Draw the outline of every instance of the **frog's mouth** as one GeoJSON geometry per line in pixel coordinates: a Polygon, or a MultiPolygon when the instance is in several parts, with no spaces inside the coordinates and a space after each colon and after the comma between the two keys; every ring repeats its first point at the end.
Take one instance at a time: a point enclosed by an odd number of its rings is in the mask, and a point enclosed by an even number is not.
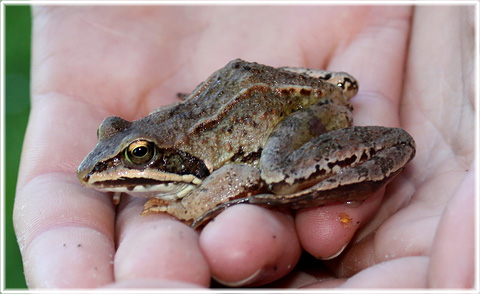
{"type": "Polygon", "coordinates": [[[186,195],[190,191],[196,187],[196,185],[190,183],[167,181],[160,182],[155,180],[138,178],[130,179],[132,178],[121,178],[117,180],[111,180],[95,183],[92,187],[99,191],[121,193],[125,193],[136,197],[155,198],[181,198],[186,195]]]}
{"type": "Polygon", "coordinates": [[[184,175],[173,174],[162,172],[155,172],[147,169],[145,170],[132,170],[128,171],[128,175],[122,175],[122,173],[114,172],[91,173],[82,177],[82,183],[86,186],[101,191],[108,192],[125,193],[134,196],[152,198],[180,198],[184,196],[190,191],[202,183],[202,180],[190,174],[184,175]]]}
{"type": "Polygon", "coordinates": [[[155,198],[175,198],[175,199],[184,197],[189,192],[197,186],[193,184],[182,182],[160,182],[148,179],[122,179],[118,180],[114,180],[96,184],[94,186],[95,189],[106,192],[125,193],[136,197],[155,198]]]}

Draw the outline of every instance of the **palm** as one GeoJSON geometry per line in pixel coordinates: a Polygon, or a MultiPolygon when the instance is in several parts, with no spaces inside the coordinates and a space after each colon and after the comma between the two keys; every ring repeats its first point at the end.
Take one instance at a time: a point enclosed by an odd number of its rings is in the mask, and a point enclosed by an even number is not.
{"type": "MultiPolygon", "coordinates": [[[[63,258],[69,259],[67,277],[52,277],[26,268],[27,279],[33,287],[91,287],[130,280],[129,285],[163,285],[158,279],[177,280],[208,286],[211,273],[221,280],[232,283],[250,277],[260,269],[263,276],[251,278],[253,285],[272,281],[286,274],[300,256],[300,245],[316,257],[328,257],[339,251],[358,229],[357,225],[345,227],[338,223],[338,213],[345,213],[364,226],[354,238],[354,242],[341,257],[328,264],[338,277],[347,276],[379,262],[394,258],[429,254],[440,214],[454,191],[465,176],[464,170],[471,163],[473,150],[461,150],[464,161],[460,162],[453,146],[456,142],[471,144],[471,129],[461,129],[467,133],[442,131],[460,116],[460,110],[449,118],[453,121],[440,120],[432,127],[429,123],[436,112],[427,113],[417,105],[429,105],[427,92],[416,87],[417,73],[412,69],[407,71],[406,95],[401,99],[403,67],[406,52],[409,10],[380,11],[384,18],[372,17],[369,8],[352,9],[342,8],[343,26],[327,26],[340,18],[334,14],[338,9],[234,9],[225,7],[217,9],[142,8],[129,10],[117,9],[68,9],[41,13],[36,17],[49,19],[46,25],[57,33],[48,37],[45,29],[35,32],[34,52],[32,112],[24,153],[37,159],[22,163],[16,207],[16,225],[25,260],[32,260],[55,239],[59,248],[49,253],[49,267],[57,269],[66,268],[63,258]],[[177,92],[188,92],[215,70],[237,57],[277,66],[305,66],[347,71],[360,80],[361,93],[353,100],[356,124],[372,124],[404,127],[417,139],[418,155],[405,172],[390,185],[382,207],[367,224],[382,200],[381,192],[356,209],[337,205],[299,211],[295,222],[290,216],[253,206],[239,206],[228,209],[198,235],[185,226],[165,215],[139,216],[144,199],[125,198],[116,211],[106,195],[79,187],[73,172],[83,157],[95,144],[95,130],[105,116],[116,115],[131,120],[145,115],[158,106],[171,103],[177,92]],[[245,17],[259,25],[255,30],[244,25],[245,17]],[[40,222],[37,216],[45,200],[52,204],[41,210],[43,217],[40,222]],[[441,198],[429,191],[442,185],[441,198]],[[175,21],[187,15],[190,20],[184,25],[175,21]],[[456,168],[448,172],[449,181],[444,179],[446,166],[456,168]],[[48,192],[35,198],[29,196],[43,190],[48,192]],[[18,209],[26,200],[30,206],[25,210],[18,209]],[[391,25],[391,31],[373,29],[391,25]],[[379,47],[384,42],[392,48],[379,47]],[[110,265],[114,255],[114,271],[110,265]],[[434,138],[425,138],[425,131],[434,138]],[[303,21],[296,19],[301,12],[303,21]],[[63,19],[61,29],[56,25],[63,19]],[[176,28],[167,26],[177,22],[176,28]],[[236,44],[225,49],[225,44],[236,44]],[[144,279],[157,279],[146,283],[144,279]],[[448,158],[437,154],[449,154],[448,158]]],[[[368,282],[368,271],[350,283],[368,282]]],[[[420,257],[415,264],[423,264],[425,270],[426,264],[420,257]]],[[[290,286],[302,285],[293,278],[290,286]]]]}

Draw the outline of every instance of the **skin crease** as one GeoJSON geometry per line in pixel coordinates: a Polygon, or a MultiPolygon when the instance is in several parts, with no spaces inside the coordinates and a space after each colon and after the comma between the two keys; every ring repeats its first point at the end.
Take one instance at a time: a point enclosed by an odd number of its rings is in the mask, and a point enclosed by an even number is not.
{"type": "Polygon", "coordinates": [[[209,286],[211,273],[217,279],[233,285],[256,286],[279,279],[292,270],[288,277],[272,284],[277,287],[364,287],[375,288],[472,287],[474,282],[474,164],[473,7],[367,7],[317,7],[33,7],[32,109],[23,150],[14,213],[14,224],[22,254],[27,282],[30,288],[126,287],[139,288],[209,286]],[[156,107],[174,102],[176,93],[190,91],[215,70],[237,57],[274,66],[300,66],[349,72],[359,80],[361,90],[353,100],[355,125],[402,126],[416,139],[418,155],[390,185],[356,208],[341,204],[298,211],[296,216],[250,205],[241,205],[227,209],[199,233],[165,215],[139,216],[145,199],[125,197],[116,209],[105,194],[80,187],[75,175],[76,167],[96,143],[95,131],[103,118],[114,114],[130,120],[145,116],[156,107]],[[339,257],[329,261],[313,260],[318,270],[295,267],[303,248],[317,258],[327,258],[338,253],[351,238],[351,243],[339,257]]]}

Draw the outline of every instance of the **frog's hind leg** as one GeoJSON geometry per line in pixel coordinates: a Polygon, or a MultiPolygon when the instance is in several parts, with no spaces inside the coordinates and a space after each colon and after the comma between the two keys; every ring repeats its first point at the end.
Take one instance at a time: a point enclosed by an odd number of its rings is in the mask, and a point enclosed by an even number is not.
{"type": "MultiPolygon", "coordinates": [[[[314,139],[335,130],[350,127],[352,122],[351,113],[349,106],[330,102],[331,103],[313,105],[306,109],[297,111],[289,115],[275,127],[264,146],[259,163],[259,167],[261,171],[261,177],[269,184],[281,183],[287,181],[292,181],[301,180],[305,177],[301,176],[292,178],[293,175],[289,174],[289,168],[294,168],[300,173],[303,171],[308,172],[309,166],[316,166],[315,158],[317,157],[315,152],[309,151],[311,158],[304,158],[300,155],[298,159],[293,157],[296,154],[303,153],[306,151],[297,151],[314,139]]],[[[329,135],[324,139],[328,141],[329,135]]]]}
{"type": "MultiPolygon", "coordinates": [[[[377,190],[398,174],[413,157],[415,153],[415,144],[413,138],[402,129],[373,126],[361,127],[348,127],[322,133],[317,136],[311,134],[307,136],[300,130],[298,134],[294,130],[299,127],[305,127],[305,122],[300,122],[294,117],[289,122],[290,116],[276,128],[266,144],[260,160],[260,168],[262,177],[269,187],[277,196],[277,204],[300,203],[295,207],[305,207],[309,202],[311,206],[341,201],[356,200],[363,196],[358,194],[370,193],[377,190]]],[[[261,204],[272,199],[260,195],[253,198],[250,202],[261,204]]],[[[307,125],[316,124],[311,121],[307,125]]]]}

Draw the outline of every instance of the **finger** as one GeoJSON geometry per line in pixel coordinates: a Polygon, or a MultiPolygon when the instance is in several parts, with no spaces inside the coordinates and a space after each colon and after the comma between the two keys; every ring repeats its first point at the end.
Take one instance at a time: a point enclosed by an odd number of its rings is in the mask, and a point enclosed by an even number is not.
{"type": "Polygon", "coordinates": [[[429,286],[435,288],[471,288],[474,284],[475,237],[474,214],[474,189],[475,185],[474,181],[475,175],[473,163],[470,171],[455,193],[442,215],[433,244],[429,269],[429,286]]]}
{"type": "MultiPolygon", "coordinates": [[[[328,262],[331,269],[337,277],[350,277],[364,269],[386,260],[398,257],[400,253],[392,251],[400,247],[410,246],[400,242],[398,237],[391,237],[396,235],[396,227],[399,223],[385,226],[393,222],[389,221],[396,216],[391,215],[408,205],[415,190],[412,184],[402,174],[397,177],[395,182],[387,186],[384,193],[385,197],[379,202],[380,207],[376,208],[371,212],[372,218],[364,221],[353,237],[353,241],[338,258],[328,262]]],[[[417,233],[409,223],[410,231],[413,235],[417,233]]],[[[375,195],[369,199],[375,201],[375,195]]],[[[367,215],[370,212],[366,211],[367,215]]]]}
{"type": "MultiPolygon", "coordinates": [[[[78,145],[78,139],[71,131],[84,128],[73,116],[66,117],[58,114],[65,114],[65,109],[71,109],[72,101],[60,95],[49,95],[36,102],[31,112],[27,134],[25,139],[14,210],[14,224],[24,263],[25,275],[29,287],[95,287],[111,282],[113,278],[112,262],[115,248],[113,235],[114,211],[110,200],[97,192],[81,188],[75,175],[75,166],[80,162],[81,154],[68,147],[78,145]]],[[[78,107],[79,114],[88,109],[78,107]]]]}
{"type": "Polygon", "coordinates": [[[295,219],[295,225],[297,229],[298,237],[303,248],[315,257],[321,259],[328,260],[336,257],[341,254],[357,230],[369,220],[371,216],[378,208],[381,202],[384,189],[381,189],[357,207],[349,207],[344,204],[337,204],[299,210],[295,219]]]}
{"type": "Polygon", "coordinates": [[[104,289],[160,289],[189,289],[202,288],[197,285],[184,282],[173,281],[169,280],[151,279],[132,279],[130,280],[126,280],[107,285],[104,289]]]}
{"type": "Polygon", "coordinates": [[[237,205],[228,209],[219,215],[202,230],[200,238],[200,245],[210,267],[212,275],[215,279],[225,285],[232,286],[255,286],[262,285],[282,277],[292,270],[300,257],[301,251],[296,235],[292,218],[286,214],[251,205],[237,205]]]}
{"type": "MultiPolygon", "coordinates": [[[[345,50],[339,50],[337,55],[333,56],[328,67],[333,70],[347,71],[355,76],[359,82],[359,93],[351,100],[354,107],[354,125],[374,125],[399,126],[398,103],[401,93],[403,68],[409,28],[410,7],[397,9],[383,8],[373,8],[367,13],[371,14],[362,30],[345,50]]],[[[317,208],[299,212],[296,219],[298,234],[303,247],[316,257],[329,259],[338,255],[346,245],[360,225],[365,223],[377,209],[382,198],[381,193],[377,193],[362,205],[356,208],[346,208],[341,205],[317,208]],[[352,219],[351,226],[344,229],[344,220],[352,219]],[[340,213],[347,213],[347,218],[341,217],[340,213]]]]}
{"type": "Polygon", "coordinates": [[[399,288],[403,289],[408,288],[423,288],[427,287],[426,280],[426,276],[429,259],[423,256],[418,256],[414,257],[409,257],[401,258],[380,263],[372,266],[362,271],[348,279],[343,279],[325,280],[317,283],[313,283],[303,288],[331,288],[333,287],[350,289],[355,288],[390,288],[399,288]]]}
{"type": "Polygon", "coordinates": [[[362,271],[348,280],[340,287],[349,289],[356,288],[402,288],[400,289],[412,288],[423,289],[427,287],[426,280],[426,276],[429,260],[426,256],[415,256],[409,257],[401,258],[380,263],[367,269],[362,271]]]}
{"type": "Polygon", "coordinates": [[[115,280],[121,282],[139,279],[159,279],[175,281],[181,281],[208,287],[210,282],[210,274],[207,263],[199,247],[198,238],[198,233],[166,214],[152,214],[144,216],[140,216],[146,199],[130,197],[119,209],[117,223],[118,247],[115,259],[115,280]]]}
{"type": "Polygon", "coordinates": [[[56,173],[37,177],[17,191],[17,201],[14,212],[14,224],[23,259],[26,279],[29,286],[33,288],[50,287],[62,288],[67,287],[97,287],[112,281],[113,276],[112,262],[115,248],[113,237],[113,227],[114,213],[109,200],[99,196],[97,192],[84,193],[84,189],[79,186],[75,178],[61,173],[56,173]]]}

